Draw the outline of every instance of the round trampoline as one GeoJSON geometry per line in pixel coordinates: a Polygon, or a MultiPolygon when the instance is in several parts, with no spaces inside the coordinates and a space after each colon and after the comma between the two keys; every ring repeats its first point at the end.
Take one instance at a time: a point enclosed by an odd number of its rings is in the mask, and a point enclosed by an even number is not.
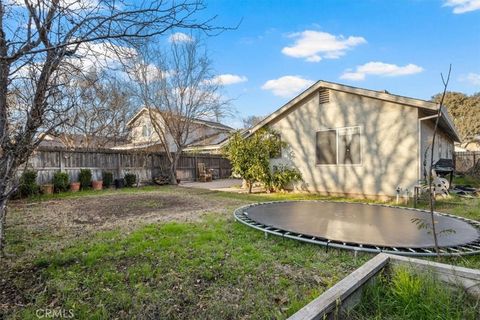
{"type": "MultiPolygon", "coordinates": [[[[373,204],[351,203],[323,201],[282,201],[261,203],[244,206],[235,210],[234,215],[237,220],[249,226],[271,234],[322,245],[330,247],[372,252],[385,252],[404,255],[436,255],[433,237],[430,228],[419,228],[418,222],[431,223],[430,212],[423,210],[373,204]]],[[[475,254],[480,253],[480,222],[446,214],[436,212],[434,216],[441,256],[475,254]]]]}

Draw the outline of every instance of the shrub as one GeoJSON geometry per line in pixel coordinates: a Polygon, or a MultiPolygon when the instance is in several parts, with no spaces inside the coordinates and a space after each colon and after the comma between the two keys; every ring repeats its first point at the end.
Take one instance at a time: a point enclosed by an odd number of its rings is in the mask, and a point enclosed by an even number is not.
{"type": "Polygon", "coordinates": [[[267,183],[268,187],[272,188],[276,191],[283,190],[292,182],[298,181],[302,179],[301,173],[297,169],[293,168],[289,168],[285,166],[274,166],[271,175],[269,183],[267,183]]]}
{"type": "Polygon", "coordinates": [[[267,185],[270,180],[270,169],[269,165],[271,156],[277,156],[282,147],[286,147],[286,143],[281,141],[277,133],[271,130],[260,130],[251,136],[246,138],[239,132],[234,133],[230,138],[228,143],[222,150],[223,154],[229,159],[232,165],[232,169],[233,173],[246,180],[249,190],[251,194],[253,182],[261,182],[267,185]]]}
{"type": "Polygon", "coordinates": [[[125,173],[125,183],[127,187],[133,187],[136,182],[136,175],[131,173],[127,173],[126,175],[125,173]]]}
{"type": "Polygon", "coordinates": [[[90,169],[81,169],[79,175],[79,181],[82,189],[85,189],[90,187],[91,186],[92,174],[90,169]]]}
{"type": "Polygon", "coordinates": [[[37,183],[36,184],[37,174],[35,171],[31,170],[26,170],[21,174],[19,189],[21,198],[22,197],[28,197],[39,193],[39,187],[37,183]]]}
{"type": "Polygon", "coordinates": [[[102,176],[103,184],[104,188],[108,188],[112,185],[113,179],[113,174],[110,172],[104,172],[106,171],[102,172],[102,176]]]}
{"type": "Polygon", "coordinates": [[[67,173],[58,171],[54,174],[53,179],[54,191],[57,192],[64,192],[68,191],[69,187],[69,177],[67,173]]]}

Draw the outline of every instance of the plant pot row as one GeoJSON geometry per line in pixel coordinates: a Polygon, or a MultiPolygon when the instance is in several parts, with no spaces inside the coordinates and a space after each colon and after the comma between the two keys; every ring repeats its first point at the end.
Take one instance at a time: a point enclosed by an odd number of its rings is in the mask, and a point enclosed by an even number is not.
{"type": "MultiPolygon", "coordinates": [[[[53,194],[54,192],[54,185],[52,184],[45,184],[41,186],[41,192],[44,194],[53,194]]],[[[103,181],[101,180],[94,180],[96,181],[92,181],[92,189],[95,190],[102,190],[103,188],[103,181]]],[[[74,182],[70,183],[70,191],[73,192],[77,192],[80,190],[81,186],[80,182],[74,182]]]]}

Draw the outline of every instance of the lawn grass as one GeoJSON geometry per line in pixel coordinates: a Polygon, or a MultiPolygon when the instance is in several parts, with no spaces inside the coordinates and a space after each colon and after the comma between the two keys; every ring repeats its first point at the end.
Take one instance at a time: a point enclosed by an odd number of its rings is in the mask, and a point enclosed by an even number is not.
{"type": "MultiPolygon", "coordinates": [[[[164,194],[173,196],[198,198],[205,202],[222,201],[226,214],[213,210],[197,221],[185,222],[174,221],[150,224],[129,230],[119,228],[89,234],[73,239],[67,239],[66,235],[40,229],[30,234],[20,225],[11,225],[7,233],[10,253],[17,254],[6,271],[0,264],[0,271],[13,285],[13,293],[17,295],[19,306],[3,310],[4,314],[13,319],[36,319],[35,310],[46,307],[72,309],[78,319],[93,318],[101,319],[162,318],[174,319],[221,318],[268,319],[286,318],[373,256],[361,253],[356,259],[350,251],[330,249],[327,253],[324,247],[271,236],[265,238],[264,234],[234,221],[232,215],[233,209],[246,203],[266,201],[323,199],[345,201],[365,201],[306,194],[256,194],[252,195],[180,188],[179,187],[150,187],[60,194],[39,197],[37,201],[65,201],[85,197],[86,201],[99,196],[107,202],[110,196],[121,194],[134,196],[164,194]],[[58,250],[50,245],[64,242],[58,250]],[[33,255],[27,248],[35,248],[33,255]]],[[[479,200],[452,198],[438,202],[438,210],[480,220],[479,200]]],[[[480,256],[442,258],[442,262],[480,269],[480,256]]],[[[18,218],[21,212],[13,212],[14,218],[18,218]]],[[[2,315],[2,306],[0,302],[0,319],[2,315]]],[[[132,201],[133,211],[136,202],[132,201]]]]}
{"type": "Polygon", "coordinates": [[[366,285],[362,293],[361,302],[348,314],[348,318],[353,320],[370,319],[412,319],[433,320],[440,319],[463,320],[474,320],[480,318],[480,300],[468,295],[463,289],[448,286],[428,273],[419,273],[406,267],[395,267],[389,272],[383,271],[374,281],[366,285]]]}
{"type": "Polygon", "coordinates": [[[453,184],[458,185],[468,185],[475,188],[480,188],[480,179],[467,175],[462,175],[464,176],[456,176],[453,181],[453,184]]]}
{"type": "Polygon", "coordinates": [[[38,256],[31,267],[41,278],[42,285],[38,291],[29,292],[32,296],[26,307],[15,311],[11,316],[20,319],[36,319],[35,311],[47,305],[74,310],[75,316],[81,319],[90,318],[107,319],[116,318],[180,318],[184,319],[211,318],[284,318],[290,315],[366,261],[371,255],[363,255],[355,260],[350,252],[333,250],[327,253],[323,248],[313,245],[308,245],[291,240],[272,237],[265,239],[263,234],[228,219],[219,219],[212,214],[200,223],[170,223],[146,226],[128,234],[115,231],[98,233],[94,238],[77,243],[57,253],[38,256]]]}

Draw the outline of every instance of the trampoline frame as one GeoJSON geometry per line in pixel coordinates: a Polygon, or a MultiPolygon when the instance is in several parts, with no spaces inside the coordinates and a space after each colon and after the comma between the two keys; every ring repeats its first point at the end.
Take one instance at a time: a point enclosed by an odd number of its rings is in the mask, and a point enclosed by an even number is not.
{"type": "MultiPolygon", "coordinates": [[[[251,207],[276,203],[307,202],[334,203],[341,203],[350,204],[352,202],[320,200],[287,200],[285,201],[275,201],[255,203],[243,206],[236,209],[233,214],[236,220],[252,228],[265,232],[265,236],[271,234],[282,237],[319,245],[325,246],[327,251],[329,247],[343,249],[365,252],[377,253],[382,252],[406,256],[436,256],[435,248],[431,247],[425,248],[418,247],[416,248],[402,247],[365,245],[356,243],[336,241],[325,238],[308,236],[300,233],[289,231],[279,228],[270,226],[257,222],[250,218],[245,214],[246,210],[251,207]]],[[[447,246],[439,247],[440,256],[456,256],[480,254],[480,236],[475,241],[465,244],[454,246],[447,246]]],[[[471,226],[480,231],[480,222],[470,219],[435,211],[434,213],[443,216],[454,218],[469,223],[471,226]]],[[[391,208],[402,209],[408,211],[412,210],[430,214],[430,211],[414,208],[410,208],[390,205],[354,202],[358,204],[373,206],[379,206],[391,208]]]]}

